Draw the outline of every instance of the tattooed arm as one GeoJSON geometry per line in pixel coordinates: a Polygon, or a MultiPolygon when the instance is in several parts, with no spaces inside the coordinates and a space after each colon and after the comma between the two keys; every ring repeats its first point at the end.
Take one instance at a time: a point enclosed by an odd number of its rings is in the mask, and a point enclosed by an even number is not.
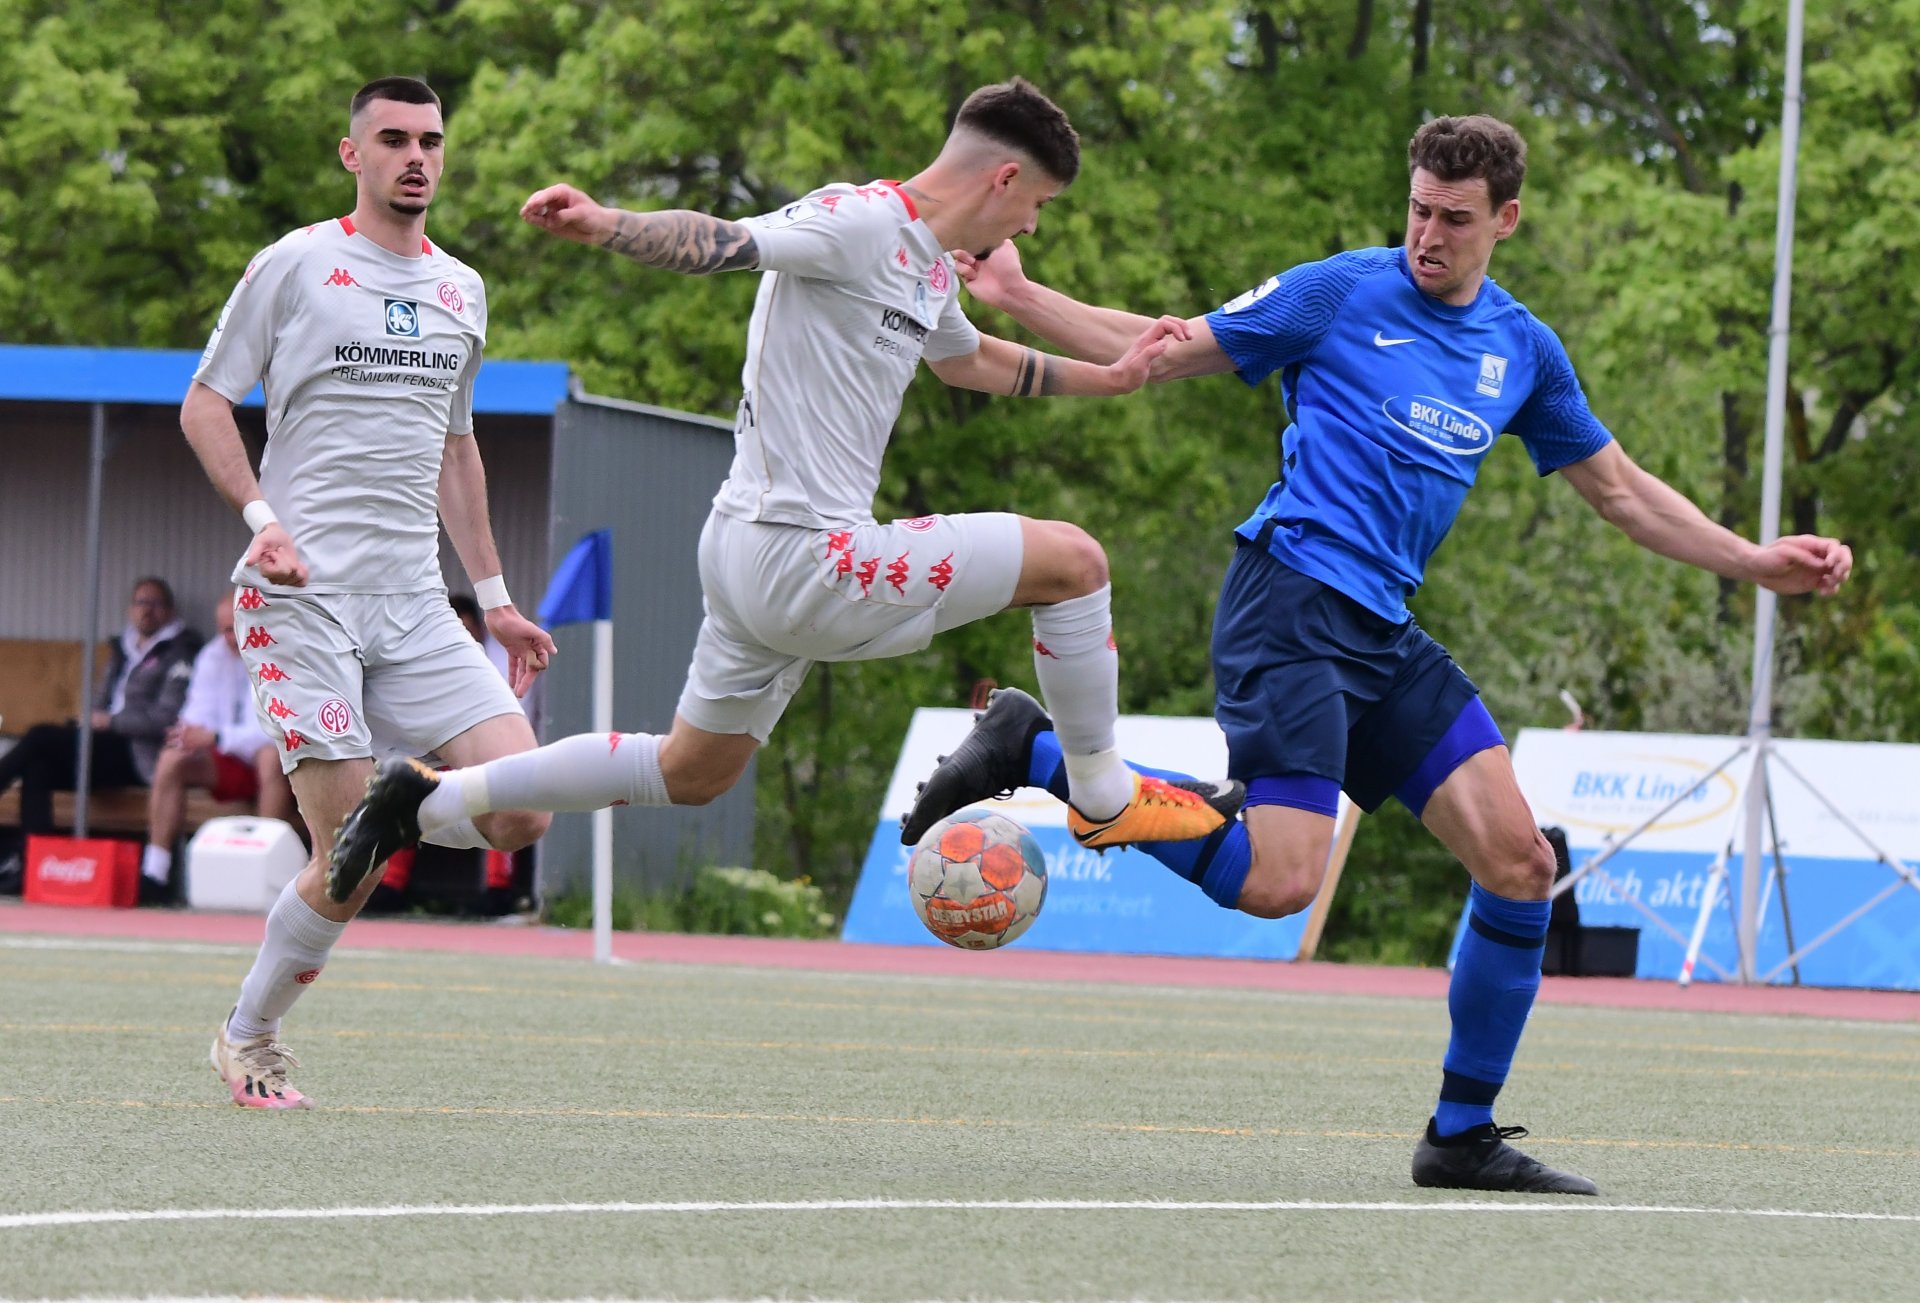
{"type": "Polygon", "coordinates": [[[597,245],[644,264],[685,274],[702,274],[757,267],[760,255],[750,229],[743,224],[684,210],[638,213],[605,207],[570,185],[554,185],[535,193],[522,207],[521,217],[548,233],[577,242],[597,245]]]}
{"type": "Polygon", "coordinates": [[[1121,358],[1106,366],[1050,354],[990,336],[981,336],[980,347],[970,354],[929,362],[929,367],[946,385],[1014,396],[1117,395],[1132,392],[1146,383],[1151,366],[1175,338],[1186,338],[1187,324],[1177,317],[1163,317],[1150,323],[1121,358]]]}

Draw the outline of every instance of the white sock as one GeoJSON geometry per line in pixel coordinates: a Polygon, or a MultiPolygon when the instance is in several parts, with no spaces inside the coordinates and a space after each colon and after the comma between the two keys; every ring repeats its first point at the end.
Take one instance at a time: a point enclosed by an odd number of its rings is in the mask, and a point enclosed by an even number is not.
{"type": "Polygon", "coordinates": [[[144,876],[158,883],[165,884],[169,877],[173,858],[171,851],[154,844],[149,844],[144,847],[141,865],[141,871],[144,876]]]}
{"type": "Polygon", "coordinates": [[[1062,748],[1072,804],[1083,815],[1100,820],[1118,813],[1133,797],[1133,774],[1119,758],[1114,732],[1118,697],[1118,658],[1111,632],[1111,585],[1090,594],[1033,610],[1034,661],[1040,688],[1062,748]]]}
{"type": "Polygon", "coordinates": [[[440,786],[422,803],[419,814],[424,839],[466,818],[495,811],[520,809],[555,812],[587,812],[615,805],[664,806],[670,803],[659,762],[660,737],[642,733],[574,735],[543,747],[441,775],[440,786]]]}
{"type": "MultiPolygon", "coordinates": [[[[421,840],[435,845],[452,848],[492,849],[491,843],[479,830],[472,817],[463,815],[457,822],[434,827],[431,832],[424,831],[421,840]]],[[[435,796],[442,789],[436,789],[435,796]]]]}
{"type": "Polygon", "coordinates": [[[268,914],[265,939],[253,967],[243,981],[239,1000],[226,1028],[228,1040],[238,1042],[278,1032],[282,1018],[323,968],[332,948],[347,925],[323,918],[299,897],[294,882],[289,881],[268,914]]]}

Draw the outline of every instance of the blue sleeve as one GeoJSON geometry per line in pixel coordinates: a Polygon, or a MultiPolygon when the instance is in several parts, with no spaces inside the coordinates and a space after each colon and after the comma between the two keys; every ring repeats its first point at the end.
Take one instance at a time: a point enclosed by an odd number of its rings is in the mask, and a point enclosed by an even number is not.
{"type": "Polygon", "coordinates": [[[1532,393],[1510,422],[1510,431],[1521,439],[1541,476],[1594,455],[1614,438],[1592,412],[1561,340],[1549,327],[1528,315],[1527,323],[1535,364],[1535,378],[1532,393]]]}
{"type": "Polygon", "coordinates": [[[1360,279],[1379,268],[1377,249],[1340,254],[1322,261],[1298,265],[1274,277],[1209,313],[1206,318],[1215,338],[1247,384],[1256,385],[1274,371],[1306,358],[1330,329],[1338,311],[1360,279]]]}

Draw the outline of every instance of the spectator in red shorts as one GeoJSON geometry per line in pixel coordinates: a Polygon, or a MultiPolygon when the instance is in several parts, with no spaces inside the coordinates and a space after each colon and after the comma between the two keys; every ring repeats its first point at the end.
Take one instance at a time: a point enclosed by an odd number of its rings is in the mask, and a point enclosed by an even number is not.
{"type": "Polygon", "coordinates": [[[273,743],[260,728],[249,677],[237,648],[230,596],[216,604],[215,623],[219,634],[200,651],[194,663],[186,701],[161,750],[151,782],[148,844],[142,858],[142,900],[171,900],[173,853],[181,831],[188,788],[206,788],[216,800],[253,802],[259,815],[293,822],[294,800],[273,743]]]}

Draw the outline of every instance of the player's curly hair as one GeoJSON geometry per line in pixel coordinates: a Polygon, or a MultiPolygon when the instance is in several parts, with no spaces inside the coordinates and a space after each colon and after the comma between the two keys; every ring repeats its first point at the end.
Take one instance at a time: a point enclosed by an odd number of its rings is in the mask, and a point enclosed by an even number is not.
{"type": "Polygon", "coordinates": [[[1526,171],[1526,144],[1519,132],[1508,123],[1487,115],[1436,118],[1420,126],[1409,144],[1409,170],[1424,169],[1442,181],[1457,182],[1485,178],[1493,210],[1519,195],[1526,171]]]}
{"type": "Polygon", "coordinates": [[[967,97],[956,116],[955,129],[969,129],[998,143],[1025,152],[1052,178],[1066,185],[1076,178],[1080,163],[1079,138],[1063,111],[1029,82],[1017,76],[1008,81],[981,87],[967,97]]]}

